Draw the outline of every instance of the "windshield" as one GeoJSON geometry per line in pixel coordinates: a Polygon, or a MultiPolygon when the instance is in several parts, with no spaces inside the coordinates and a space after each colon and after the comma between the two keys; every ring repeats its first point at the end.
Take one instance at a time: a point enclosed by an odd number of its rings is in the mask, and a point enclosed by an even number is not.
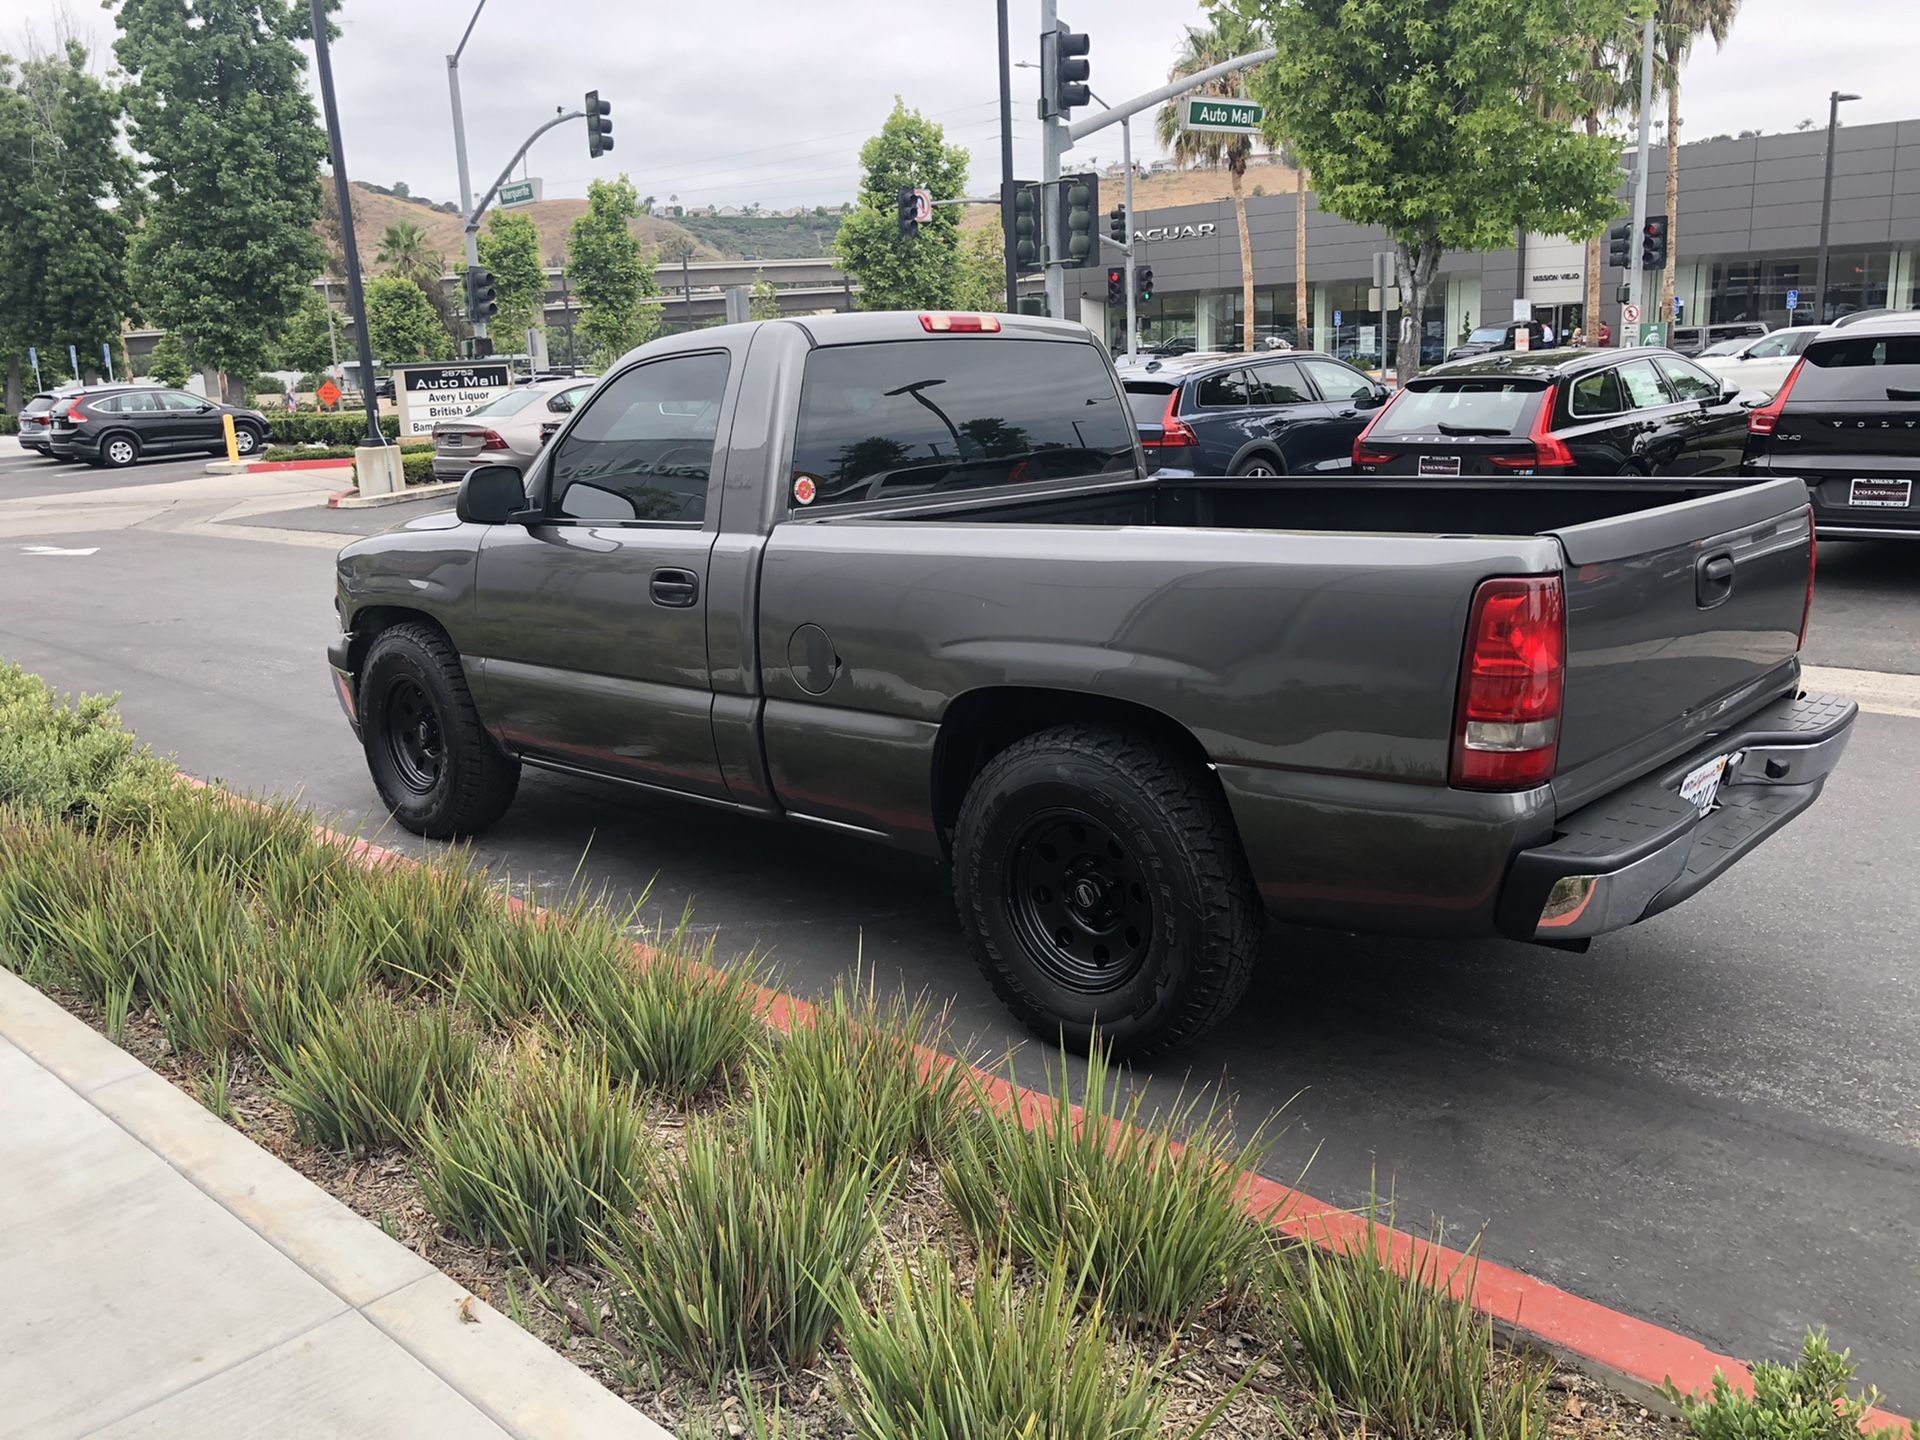
{"type": "Polygon", "coordinates": [[[1790,394],[1791,402],[1840,400],[1881,402],[1920,400],[1920,334],[1869,336],[1842,330],[1831,338],[1821,338],[1810,344],[1790,394]]]}
{"type": "Polygon", "coordinates": [[[1503,341],[1508,333],[1506,327],[1483,327],[1473,331],[1469,337],[1469,343],[1497,343],[1503,341]]]}
{"type": "Polygon", "coordinates": [[[1435,381],[1402,391],[1381,415],[1370,433],[1374,437],[1415,433],[1444,433],[1448,430],[1488,431],[1498,434],[1524,434],[1543,386],[1539,383],[1499,377],[1435,381]]]}
{"type": "Polygon", "coordinates": [[[1170,383],[1127,381],[1124,387],[1130,407],[1137,423],[1158,425],[1165,421],[1168,399],[1175,387],[1170,383]]]}
{"type": "Polygon", "coordinates": [[[1703,356],[1715,356],[1739,354],[1749,342],[1745,339],[1720,340],[1701,352],[1703,356]]]}
{"type": "Polygon", "coordinates": [[[470,412],[467,418],[512,416],[534,402],[538,397],[537,393],[528,389],[517,389],[488,404],[470,412]]]}

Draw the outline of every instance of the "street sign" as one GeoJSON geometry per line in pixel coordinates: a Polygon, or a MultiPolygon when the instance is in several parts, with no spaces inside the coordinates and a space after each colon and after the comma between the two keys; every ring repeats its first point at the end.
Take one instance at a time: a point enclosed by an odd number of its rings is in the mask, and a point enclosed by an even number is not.
{"type": "Polygon", "coordinates": [[[1334,309],[1332,316],[1332,323],[1337,332],[1342,323],[1342,311],[1338,309],[1334,309]]]}
{"type": "Polygon", "coordinates": [[[509,366],[505,361],[468,363],[393,366],[401,437],[431,434],[436,420],[461,418],[477,408],[509,393],[513,385],[509,366]]]}
{"type": "Polygon", "coordinates": [[[331,407],[338,403],[342,393],[339,388],[330,378],[323,381],[316,393],[316,397],[323,406],[331,407]]]}
{"type": "Polygon", "coordinates": [[[1205,131],[1238,134],[1250,134],[1259,130],[1265,115],[1264,106],[1255,102],[1207,96],[1189,96],[1183,100],[1181,115],[1182,128],[1192,131],[1205,131]]]}
{"type": "Polygon", "coordinates": [[[932,216],[932,195],[927,187],[914,187],[912,192],[915,200],[915,218],[917,223],[922,224],[930,223],[932,216]]]}
{"type": "Polygon", "coordinates": [[[1657,322],[1642,324],[1640,343],[1645,346],[1661,347],[1665,344],[1665,327],[1657,322]]]}
{"type": "Polygon", "coordinates": [[[1798,309],[1799,293],[1797,289],[1790,289],[1786,292],[1785,303],[1786,308],[1790,313],[1798,309]]]}
{"type": "Polygon", "coordinates": [[[497,203],[502,209],[534,203],[543,199],[543,179],[533,178],[502,184],[497,193],[497,203]]]}
{"type": "Polygon", "coordinates": [[[1639,324],[1641,320],[1641,308],[1638,304],[1629,303],[1622,306],[1622,311],[1621,315],[1623,326],[1634,326],[1639,324]]]}

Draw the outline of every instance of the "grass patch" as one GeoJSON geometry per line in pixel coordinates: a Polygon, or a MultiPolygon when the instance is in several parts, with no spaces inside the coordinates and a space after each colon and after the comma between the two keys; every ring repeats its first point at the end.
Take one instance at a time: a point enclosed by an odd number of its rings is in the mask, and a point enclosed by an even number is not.
{"type": "Polygon", "coordinates": [[[1920,1440],[1920,1424],[1903,1431],[1894,1426],[1862,1432],[1863,1421],[1881,1397],[1873,1387],[1858,1396],[1848,1390],[1855,1373],[1848,1350],[1833,1353],[1824,1331],[1808,1331],[1797,1361],[1790,1366],[1763,1360],[1752,1367],[1752,1394],[1736,1390],[1717,1369],[1708,1396],[1681,1393],[1669,1380],[1665,1387],[1668,1397],[1677,1404],[1690,1432],[1701,1440],[1860,1440],[1863,1432],[1868,1440],[1920,1440]]]}
{"type": "Polygon", "coordinates": [[[616,1077],[684,1099],[708,1090],[730,1075],[737,1074],[765,1048],[766,1036],[755,1010],[751,978],[745,964],[722,970],[711,965],[711,944],[697,956],[687,955],[684,925],[643,963],[629,953],[582,956],[569,982],[574,1018],[568,1030],[582,1043],[603,1045],[616,1077]]]}
{"type": "Polygon", "coordinates": [[[582,977],[632,966],[634,949],[621,924],[588,898],[581,898],[564,910],[533,915],[503,916],[500,922],[477,925],[458,939],[460,966],[453,994],[457,1002],[471,1006],[486,1023],[498,1029],[512,1029],[540,1013],[563,1022],[578,1009],[582,977]]]}
{"type": "Polygon", "coordinates": [[[501,899],[457,852],[430,865],[393,864],[366,874],[346,899],[353,919],[368,939],[370,964],[378,978],[404,992],[450,988],[461,970],[463,950],[480,933],[518,923],[502,909],[501,899]]]}
{"type": "Polygon", "coordinates": [[[475,1090],[445,1120],[429,1112],[421,1134],[423,1199],[434,1215],[473,1242],[507,1247],[535,1269],[585,1256],[588,1231],[605,1225],[610,1211],[628,1210],[644,1152],[642,1122],[627,1097],[613,1089],[603,1060],[543,1047],[537,1039],[519,1045],[508,1068],[483,1075],[475,1090]]]}
{"type": "Polygon", "coordinates": [[[1436,1245],[1421,1245],[1408,1267],[1396,1269],[1385,1252],[1392,1213],[1376,1224],[1376,1207],[1368,1206],[1365,1241],[1334,1253],[1309,1244],[1296,1247],[1274,1270],[1274,1304],[1297,1343],[1281,1355],[1296,1380],[1314,1396],[1323,1425],[1337,1434],[1347,1416],[1358,1415],[1362,1431],[1412,1440],[1449,1428],[1455,1433],[1494,1440],[1523,1440],[1548,1433],[1542,1402],[1550,1368],[1523,1353],[1502,1361],[1489,1321],[1469,1308],[1475,1257],[1471,1251],[1457,1262],[1460,1272],[1446,1270],[1436,1245]],[[1449,1297],[1455,1281],[1463,1281],[1460,1300],[1449,1297]]]}
{"type": "Polygon", "coordinates": [[[1080,1119],[1063,1103],[1031,1129],[989,1107],[984,1097],[966,1121],[953,1127],[938,1160],[947,1196],[985,1245],[1041,1265],[1062,1245],[1085,1262],[1110,1312],[1164,1326],[1175,1326],[1204,1304],[1244,1291],[1267,1244],[1265,1228],[1245,1215],[1235,1195],[1241,1170],[1256,1169],[1271,1143],[1257,1135],[1247,1142],[1235,1141],[1224,1110],[1182,1097],[1166,1112],[1145,1117],[1141,1093],[1123,1099],[1121,1083],[1096,1049],[1088,1062],[1080,1119]]]}

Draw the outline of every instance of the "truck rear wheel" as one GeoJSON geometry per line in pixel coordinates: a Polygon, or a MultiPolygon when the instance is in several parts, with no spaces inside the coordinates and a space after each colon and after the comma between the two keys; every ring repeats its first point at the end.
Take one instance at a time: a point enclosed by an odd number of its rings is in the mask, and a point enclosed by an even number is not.
{"type": "Polygon", "coordinates": [[[1137,734],[1100,725],[1070,724],[1026,737],[991,759],[968,791],[956,826],[954,876],[957,905],[976,958],[1001,999],[1036,1033],[1084,1053],[1096,1039],[1114,1055],[1136,1057],[1193,1042],[1226,1017],[1239,1002],[1251,977],[1262,913],[1224,800],[1205,771],[1137,734]]]}
{"type": "Polygon", "coordinates": [[[444,634],[429,624],[410,622],[394,625],[377,635],[360,670],[357,692],[360,726],[369,768],[383,801],[403,827],[430,838],[450,839],[484,830],[505,812],[516,792],[521,767],[488,736],[471,698],[459,657],[444,634]]]}

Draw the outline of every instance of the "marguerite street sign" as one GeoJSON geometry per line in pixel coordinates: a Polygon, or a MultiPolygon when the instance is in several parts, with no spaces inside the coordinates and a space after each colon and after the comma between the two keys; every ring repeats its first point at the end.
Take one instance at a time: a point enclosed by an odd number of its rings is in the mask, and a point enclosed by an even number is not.
{"type": "Polygon", "coordinates": [[[1241,134],[1249,134],[1258,130],[1264,118],[1264,108],[1260,103],[1206,96],[1188,96],[1183,101],[1182,121],[1184,129],[1241,134]]]}

